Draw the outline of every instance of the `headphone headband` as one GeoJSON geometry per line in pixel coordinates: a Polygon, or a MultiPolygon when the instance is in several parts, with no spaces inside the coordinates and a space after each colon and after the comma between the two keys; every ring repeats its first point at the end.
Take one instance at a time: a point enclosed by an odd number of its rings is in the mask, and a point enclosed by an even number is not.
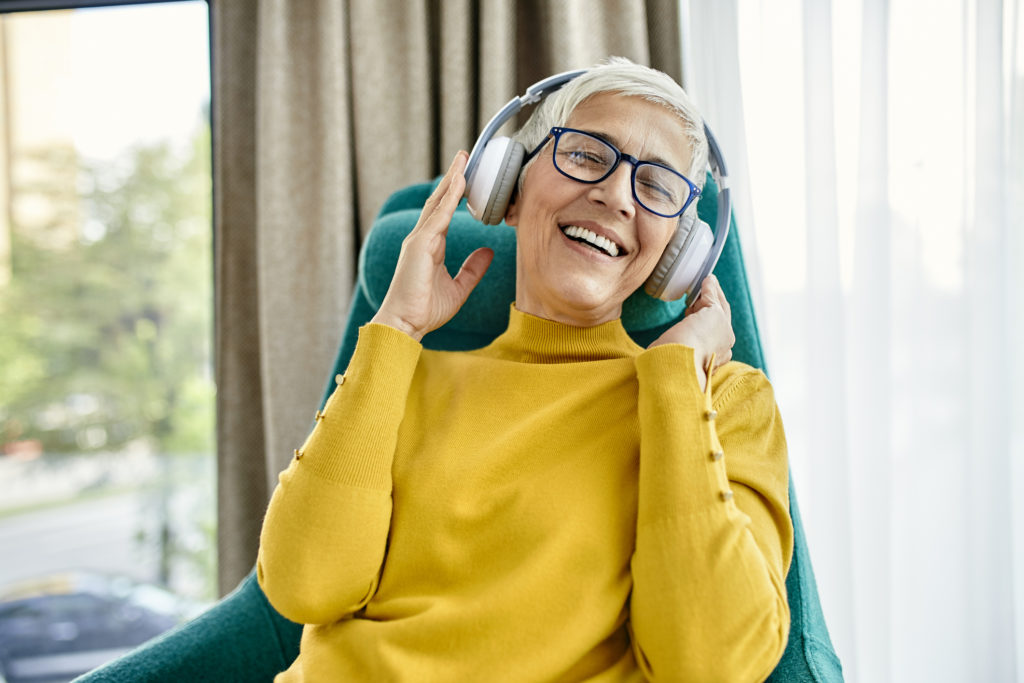
{"type": "Polygon", "coordinates": [[[472,183],[478,165],[486,145],[506,122],[515,116],[525,107],[536,103],[551,93],[559,89],[566,83],[580,75],[586,73],[586,69],[562,72],[544,79],[530,86],[522,96],[512,98],[505,106],[494,115],[481,132],[471,152],[464,174],[467,180],[467,186],[472,183]]]}
{"type": "Polygon", "coordinates": [[[716,138],[705,122],[704,129],[709,149],[709,165],[713,177],[718,187],[716,226],[714,232],[715,240],[704,266],[696,280],[697,285],[692,297],[698,296],[700,284],[714,269],[722,253],[730,229],[732,208],[731,193],[727,168],[716,138]]]}
{"type": "MultiPolygon", "coordinates": [[[[495,138],[497,131],[526,106],[534,104],[589,70],[581,69],[555,74],[530,86],[522,96],[512,98],[485,126],[473,147],[465,171],[467,196],[471,213],[484,223],[495,224],[501,222],[513,191],[514,185],[522,166],[524,152],[521,145],[507,138],[495,138]]],[[[704,129],[708,144],[708,165],[718,188],[716,225],[712,235],[702,235],[700,250],[708,249],[696,264],[685,251],[695,236],[678,242],[686,245],[679,257],[663,258],[645,288],[653,296],[671,300],[690,290],[691,299],[697,296],[701,282],[715,267],[723,249],[729,232],[732,206],[726,166],[715,136],[705,122],[704,129]]],[[[700,229],[709,234],[710,228],[698,220],[684,221],[685,213],[680,218],[679,229],[700,229]]]]}

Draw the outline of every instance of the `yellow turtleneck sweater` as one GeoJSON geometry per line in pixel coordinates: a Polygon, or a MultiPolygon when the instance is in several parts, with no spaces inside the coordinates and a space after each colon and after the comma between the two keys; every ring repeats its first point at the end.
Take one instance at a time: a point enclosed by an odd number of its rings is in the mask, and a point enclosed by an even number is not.
{"type": "Polygon", "coordinates": [[[258,564],[258,580],[273,606],[289,619],[305,624],[299,657],[277,681],[638,681],[757,681],[767,677],[785,649],[789,623],[784,581],[792,548],[785,441],[771,387],[761,372],[734,361],[716,371],[704,394],[697,385],[692,348],[669,344],[646,351],[633,343],[618,321],[585,330],[547,321],[513,310],[508,330],[484,350],[457,353],[428,351],[397,330],[373,323],[362,328],[353,359],[306,442],[281,477],[264,520],[258,564]]]}

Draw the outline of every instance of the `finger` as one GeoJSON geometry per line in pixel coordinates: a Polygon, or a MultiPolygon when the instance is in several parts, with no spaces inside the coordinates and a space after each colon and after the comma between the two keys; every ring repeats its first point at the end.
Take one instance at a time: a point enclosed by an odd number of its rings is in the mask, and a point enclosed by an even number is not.
{"type": "Polygon", "coordinates": [[[712,275],[709,275],[702,281],[699,293],[689,309],[687,313],[693,313],[716,305],[722,306],[725,301],[724,296],[716,278],[712,275]]]}
{"type": "Polygon", "coordinates": [[[465,302],[469,295],[485,274],[494,258],[494,253],[492,249],[485,247],[477,249],[468,256],[453,280],[457,288],[460,299],[460,305],[465,302]]]}
{"type": "Polygon", "coordinates": [[[717,302],[723,309],[727,315],[731,318],[731,307],[719,280],[715,275],[711,274],[706,279],[708,282],[717,302]]]}
{"type": "Polygon", "coordinates": [[[688,313],[691,314],[712,306],[715,302],[714,298],[708,287],[702,285],[698,294],[693,300],[688,308],[688,313]]]}
{"type": "Polygon", "coordinates": [[[435,192],[437,197],[432,196],[433,202],[425,206],[416,228],[425,232],[437,234],[444,234],[464,193],[465,181],[463,174],[467,158],[464,152],[460,151],[456,156],[448,172],[435,192]]]}
{"type": "Polygon", "coordinates": [[[456,156],[449,171],[450,177],[446,191],[441,199],[441,204],[438,210],[443,210],[446,214],[451,215],[463,197],[466,181],[463,174],[468,158],[462,150],[456,156]]]}
{"type": "Polygon", "coordinates": [[[698,298],[705,298],[713,302],[721,291],[720,285],[717,277],[713,274],[707,274],[701,282],[698,298]]]}
{"type": "Polygon", "coordinates": [[[459,150],[454,156],[449,166],[438,185],[430,197],[441,197],[447,192],[453,180],[458,176],[462,175],[467,159],[467,155],[463,150],[459,150]]]}
{"type": "Polygon", "coordinates": [[[457,160],[458,154],[453,159],[449,167],[444,174],[438,184],[431,193],[424,204],[424,208],[425,212],[433,209],[447,190],[450,184],[452,175],[452,171],[457,160]]]}
{"type": "Polygon", "coordinates": [[[701,309],[706,307],[708,303],[703,287],[702,287],[697,296],[691,299],[687,306],[686,313],[689,314],[693,313],[701,309]]]}
{"type": "Polygon", "coordinates": [[[455,175],[461,175],[461,168],[459,168],[460,157],[462,157],[464,153],[460,150],[454,157],[449,167],[437,185],[425,201],[421,216],[429,216],[437,207],[450,188],[455,175]],[[457,167],[460,172],[456,172],[457,167]]]}
{"type": "Polygon", "coordinates": [[[722,287],[720,282],[717,277],[713,275],[708,275],[712,279],[714,292],[717,299],[722,306],[728,310],[729,304],[723,288],[722,287]]]}
{"type": "Polygon", "coordinates": [[[718,278],[711,273],[704,278],[702,285],[702,293],[706,293],[709,298],[717,302],[722,297],[722,292],[718,278]]]}

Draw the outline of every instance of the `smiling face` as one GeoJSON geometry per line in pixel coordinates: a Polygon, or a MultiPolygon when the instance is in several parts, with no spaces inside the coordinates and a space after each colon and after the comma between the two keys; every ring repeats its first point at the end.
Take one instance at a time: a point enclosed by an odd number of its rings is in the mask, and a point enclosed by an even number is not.
{"type": "MultiPolygon", "coordinates": [[[[650,213],[635,202],[631,186],[632,165],[624,160],[607,179],[595,184],[585,184],[561,175],[552,163],[553,143],[549,140],[526,172],[521,191],[509,208],[505,220],[517,229],[516,309],[533,315],[578,326],[594,326],[620,317],[623,301],[643,284],[659,260],[678,223],[679,217],[667,218],[650,213]]],[[[682,121],[668,108],[646,99],[603,92],[586,100],[575,109],[565,126],[593,133],[610,141],[624,153],[643,160],[660,161],[683,173],[690,167],[690,154],[685,141],[682,121]]]]}

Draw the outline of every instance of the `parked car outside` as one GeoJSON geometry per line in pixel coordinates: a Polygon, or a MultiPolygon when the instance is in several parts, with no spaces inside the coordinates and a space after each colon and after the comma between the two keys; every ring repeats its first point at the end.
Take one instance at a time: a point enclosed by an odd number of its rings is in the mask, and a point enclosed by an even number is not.
{"type": "Polygon", "coordinates": [[[119,656],[197,614],[203,606],[180,597],[163,588],[124,577],[80,572],[74,572],[21,582],[0,588],[0,683],[50,683],[65,682],[119,656]]]}

